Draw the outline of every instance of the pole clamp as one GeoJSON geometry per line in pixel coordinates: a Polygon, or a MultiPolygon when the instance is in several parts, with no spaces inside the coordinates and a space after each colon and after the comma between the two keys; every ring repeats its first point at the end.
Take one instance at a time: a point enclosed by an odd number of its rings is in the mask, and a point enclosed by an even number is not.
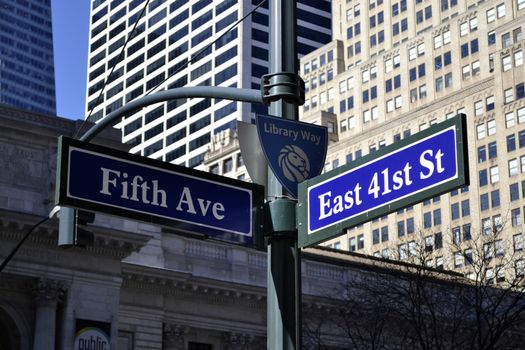
{"type": "Polygon", "coordinates": [[[266,236],[288,236],[295,237],[297,236],[296,215],[296,201],[289,199],[279,199],[265,203],[265,226],[267,230],[266,236]]]}
{"type": "Polygon", "coordinates": [[[264,104],[269,105],[271,102],[283,99],[288,102],[296,103],[298,105],[303,105],[305,101],[305,83],[299,75],[295,73],[290,73],[282,72],[280,73],[268,74],[261,76],[261,85],[262,99],[264,104]]]}

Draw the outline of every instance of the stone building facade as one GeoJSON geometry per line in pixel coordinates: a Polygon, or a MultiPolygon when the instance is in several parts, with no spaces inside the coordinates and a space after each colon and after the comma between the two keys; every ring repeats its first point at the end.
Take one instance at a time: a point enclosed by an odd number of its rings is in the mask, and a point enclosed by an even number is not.
{"type": "MultiPolygon", "coordinates": [[[[87,323],[108,333],[106,338],[97,332],[99,345],[105,341],[113,349],[154,349],[187,350],[266,349],[266,252],[212,241],[188,238],[170,229],[96,213],[95,221],[87,227],[94,235],[94,243],[86,247],[58,248],[57,243],[57,219],[48,220],[34,231],[0,275],[0,350],[71,350],[79,340],[79,325],[87,323]]],[[[33,225],[46,217],[54,206],[57,136],[74,136],[83,123],[0,105],[0,163],[0,261],[4,260],[33,225]]],[[[329,303],[325,297],[354,276],[358,267],[368,260],[362,256],[358,264],[349,256],[329,259],[309,252],[302,261],[303,304],[305,308],[321,310],[329,303]]],[[[110,130],[97,137],[94,142],[114,148],[122,148],[118,134],[110,130]]]]}
{"type": "Polygon", "coordinates": [[[523,38],[525,5],[524,1],[386,1],[371,1],[365,4],[348,1],[334,2],[333,42],[301,59],[301,74],[306,83],[307,97],[301,112],[301,120],[319,123],[324,121],[323,113],[335,119],[329,123],[338,135],[338,142],[330,144],[324,171],[342,166],[460,113],[467,114],[468,161],[470,172],[470,186],[440,196],[357,227],[346,230],[342,236],[324,243],[334,248],[393,258],[403,258],[414,245],[424,245],[435,254],[428,265],[461,271],[465,268],[464,255],[470,255],[473,240],[483,232],[503,229],[497,249],[506,256],[522,251],[523,231],[524,146],[525,133],[522,129],[525,121],[525,70],[523,64],[523,38]]]}

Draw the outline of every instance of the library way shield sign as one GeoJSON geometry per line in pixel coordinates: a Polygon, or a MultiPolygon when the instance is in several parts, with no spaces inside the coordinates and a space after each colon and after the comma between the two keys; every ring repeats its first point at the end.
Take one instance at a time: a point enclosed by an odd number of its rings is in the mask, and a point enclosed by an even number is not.
{"type": "Polygon", "coordinates": [[[300,184],[299,189],[298,218],[299,246],[306,247],[339,236],[345,229],[377,218],[432,197],[439,195],[468,184],[468,174],[466,128],[466,116],[461,114],[444,122],[434,125],[427,129],[334,170],[300,184]]]}
{"type": "Polygon", "coordinates": [[[57,172],[57,204],[92,211],[110,214],[167,226],[175,230],[257,248],[263,248],[262,236],[256,232],[260,224],[261,208],[263,204],[264,190],[262,186],[204,172],[68,138],[61,137],[59,141],[59,168],[57,172]]]}
{"type": "Polygon", "coordinates": [[[257,116],[256,125],[260,143],[266,158],[272,171],[278,180],[294,198],[297,198],[297,186],[301,182],[314,177],[320,174],[323,168],[326,156],[328,135],[326,127],[308,123],[300,122],[288,119],[269,116],[257,116]]]}

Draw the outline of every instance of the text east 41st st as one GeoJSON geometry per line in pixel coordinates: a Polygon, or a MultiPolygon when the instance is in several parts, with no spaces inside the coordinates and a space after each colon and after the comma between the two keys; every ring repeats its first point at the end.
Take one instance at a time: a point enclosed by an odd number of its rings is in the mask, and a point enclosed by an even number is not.
{"type": "MultiPolygon", "coordinates": [[[[319,205],[319,214],[318,219],[321,220],[362,205],[365,194],[362,192],[363,188],[367,189],[366,197],[375,199],[388,194],[394,191],[399,191],[413,183],[413,176],[412,171],[414,167],[410,162],[406,162],[400,169],[394,165],[375,172],[367,186],[362,186],[360,182],[351,185],[351,189],[342,194],[332,196],[332,191],[327,191],[318,195],[319,205]]],[[[439,174],[445,171],[442,161],[444,154],[440,148],[436,153],[432,150],[427,150],[422,153],[419,158],[418,169],[416,176],[421,180],[428,179],[436,173],[439,174]]]]}

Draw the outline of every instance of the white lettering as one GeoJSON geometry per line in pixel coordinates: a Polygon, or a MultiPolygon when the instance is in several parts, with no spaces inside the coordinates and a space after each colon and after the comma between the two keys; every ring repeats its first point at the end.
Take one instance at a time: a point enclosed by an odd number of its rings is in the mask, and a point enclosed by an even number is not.
{"type": "Polygon", "coordinates": [[[210,200],[206,200],[199,198],[197,198],[202,215],[205,216],[211,203],[211,201],[210,200]]]}
{"type": "Polygon", "coordinates": [[[137,201],[139,201],[138,197],[138,193],[139,181],[143,181],[143,179],[141,176],[137,175],[133,178],[131,185],[132,187],[132,195],[130,198],[130,200],[137,201]]]}
{"type": "Polygon", "coordinates": [[[218,220],[220,220],[224,219],[225,215],[223,214],[225,209],[223,204],[219,202],[215,202],[212,208],[212,213],[214,217],[218,220]]]}
{"type": "Polygon", "coordinates": [[[410,178],[410,171],[412,168],[408,162],[407,162],[403,170],[405,175],[405,184],[408,186],[412,184],[412,180],[410,178]]]}
{"type": "Polygon", "coordinates": [[[428,170],[426,174],[422,171],[420,173],[420,179],[426,179],[433,175],[434,169],[434,163],[431,161],[425,158],[426,155],[431,156],[433,156],[433,151],[431,150],[426,150],[421,154],[420,159],[420,165],[428,170]]]}
{"type": "Polygon", "coordinates": [[[99,192],[100,193],[111,196],[112,194],[120,195],[121,198],[135,201],[162,207],[167,208],[167,196],[165,191],[159,188],[158,180],[151,180],[152,186],[139,175],[135,175],[130,183],[125,180],[129,177],[128,173],[105,168],[100,168],[102,172],[102,186],[99,192]],[[112,193],[112,190],[116,190],[117,193],[112,193]],[[129,192],[131,192],[131,197],[129,197],[129,192]],[[118,192],[120,188],[121,192],[119,194],[118,192]]]}
{"type": "Polygon", "coordinates": [[[113,170],[105,168],[99,168],[101,169],[103,174],[102,177],[102,188],[99,192],[106,195],[112,195],[112,194],[109,190],[109,184],[113,185],[113,187],[117,187],[116,181],[120,176],[120,172],[113,170]],[[112,179],[110,179],[110,174],[116,175],[116,177],[112,179]]]}
{"type": "Polygon", "coordinates": [[[446,170],[442,167],[442,158],[444,154],[443,153],[441,150],[442,149],[439,149],[435,156],[437,168],[438,173],[441,173],[446,170]]]}
{"type": "Polygon", "coordinates": [[[167,208],[166,201],[166,192],[163,190],[158,188],[158,180],[154,180],[152,181],[153,185],[153,192],[151,204],[154,205],[158,206],[159,204],[159,194],[161,198],[161,202],[160,206],[166,208],[167,208]]]}
{"type": "Polygon", "coordinates": [[[184,187],[182,194],[177,207],[176,206],[176,210],[181,211],[183,211],[182,206],[183,204],[187,205],[188,209],[187,212],[188,212],[192,214],[196,214],[195,208],[192,200],[190,191],[188,187],[184,187]]]}
{"type": "Polygon", "coordinates": [[[325,198],[326,196],[330,197],[331,195],[331,191],[325,193],[318,196],[318,197],[320,201],[320,213],[319,220],[321,220],[327,217],[332,215],[332,209],[330,207],[330,204],[329,197],[326,201],[325,198]],[[326,212],[325,212],[325,208],[330,208],[327,214],[326,212]]]}
{"type": "Polygon", "coordinates": [[[182,194],[177,205],[176,210],[181,211],[185,211],[191,214],[199,214],[203,217],[207,215],[211,208],[211,213],[215,219],[220,220],[224,219],[225,215],[224,214],[225,208],[223,204],[219,202],[213,203],[209,200],[201,198],[196,198],[198,205],[197,209],[194,204],[194,200],[190,191],[189,187],[184,187],[182,194]]]}

